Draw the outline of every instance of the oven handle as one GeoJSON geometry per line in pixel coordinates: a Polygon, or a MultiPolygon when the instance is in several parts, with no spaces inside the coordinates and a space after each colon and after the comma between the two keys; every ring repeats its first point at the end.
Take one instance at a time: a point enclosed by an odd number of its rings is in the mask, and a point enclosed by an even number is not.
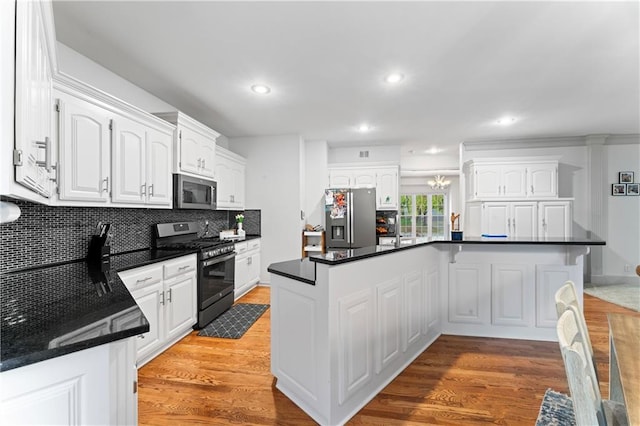
{"type": "Polygon", "coordinates": [[[235,257],[237,253],[233,252],[223,257],[218,257],[204,261],[203,264],[204,267],[210,266],[214,264],[220,263],[231,259],[235,257]]]}

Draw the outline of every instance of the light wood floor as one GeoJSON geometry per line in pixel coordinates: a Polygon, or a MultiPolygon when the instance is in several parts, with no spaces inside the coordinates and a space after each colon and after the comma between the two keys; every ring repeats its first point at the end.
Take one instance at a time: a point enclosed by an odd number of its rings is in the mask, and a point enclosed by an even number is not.
{"type": "MultiPolygon", "coordinates": [[[[348,425],[468,425],[477,424],[534,425],[544,392],[548,388],[567,393],[568,389],[558,343],[448,336],[441,336],[435,343],[418,357],[409,367],[349,421],[348,425]]],[[[314,425],[314,421],[274,387],[273,377],[270,373],[270,309],[239,340],[197,337],[195,331],[139,370],[139,423],[143,425],[228,424],[251,425],[314,425]]],[[[620,312],[640,316],[635,312],[585,295],[585,313],[598,367],[603,397],[608,397],[608,328],[606,312],[620,312]]],[[[269,287],[257,287],[239,301],[250,303],[269,303],[269,287]]]]}

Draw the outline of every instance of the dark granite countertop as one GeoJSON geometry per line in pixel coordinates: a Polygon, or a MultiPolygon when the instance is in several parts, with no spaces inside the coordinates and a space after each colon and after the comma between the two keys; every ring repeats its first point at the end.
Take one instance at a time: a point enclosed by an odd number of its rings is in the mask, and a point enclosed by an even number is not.
{"type": "Polygon", "coordinates": [[[272,273],[306,283],[311,285],[315,285],[315,263],[310,261],[308,257],[303,259],[298,259],[282,262],[274,263],[269,266],[267,270],[272,273]]]}
{"type": "Polygon", "coordinates": [[[270,265],[267,271],[309,284],[315,284],[315,269],[312,264],[318,263],[330,265],[337,265],[409,249],[426,245],[438,244],[447,245],[530,245],[541,246],[545,245],[562,246],[589,246],[606,245],[605,241],[599,239],[581,238],[528,239],[484,237],[474,237],[461,240],[451,240],[405,239],[399,247],[392,245],[379,245],[355,249],[345,249],[331,250],[324,254],[319,254],[308,257],[306,263],[299,260],[294,260],[276,263],[270,265]]]}
{"type": "Polygon", "coordinates": [[[149,323],[116,272],[190,254],[195,251],[142,250],[111,256],[111,269],[104,273],[94,270],[83,260],[0,274],[0,371],[5,371],[140,334],[149,331],[149,323]]]}

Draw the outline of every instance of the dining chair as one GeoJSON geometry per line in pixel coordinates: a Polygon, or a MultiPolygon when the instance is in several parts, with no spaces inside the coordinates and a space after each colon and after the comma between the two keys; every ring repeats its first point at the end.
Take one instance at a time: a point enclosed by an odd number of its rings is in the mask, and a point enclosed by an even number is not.
{"type": "Polygon", "coordinates": [[[581,329],[585,345],[589,352],[597,379],[598,375],[593,349],[584,315],[579,303],[574,283],[569,280],[561,287],[558,290],[555,294],[556,309],[558,318],[571,306],[575,307],[576,312],[578,315],[578,325],[581,329]]]}
{"type": "Polygon", "coordinates": [[[595,375],[594,367],[579,326],[578,313],[574,306],[570,306],[562,314],[557,324],[557,332],[573,406],[577,426],[623,426],[628,424],[626,412],[624,405],[615,401],[603,400],[599,388],[599,383],[595,375]]]}

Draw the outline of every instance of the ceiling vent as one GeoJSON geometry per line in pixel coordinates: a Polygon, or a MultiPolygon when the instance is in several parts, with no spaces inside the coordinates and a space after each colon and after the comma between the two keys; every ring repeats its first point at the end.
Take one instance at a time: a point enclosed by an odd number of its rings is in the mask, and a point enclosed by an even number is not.
{"type": "Polygon", "coordinates": [[[362,158],[368,158],[369,156],[369,152],[368,150],[366,151],[360,151],[359,153],[359,157],[362,158]]]}

